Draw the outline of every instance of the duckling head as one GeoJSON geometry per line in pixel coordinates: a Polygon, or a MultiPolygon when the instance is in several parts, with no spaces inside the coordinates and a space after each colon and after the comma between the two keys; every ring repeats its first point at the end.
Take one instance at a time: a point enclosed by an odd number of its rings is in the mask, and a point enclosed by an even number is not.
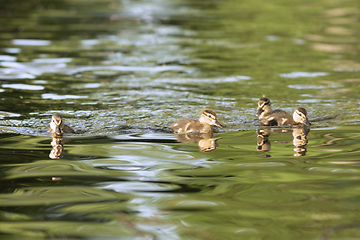
{"type": "Polygon", "coordinates": [[[60,114],[53,114],[51,118],[50,126],[51,130],[51,132],[56,134],[59,135],[63,134],[63,129],[64,125],[62,117],[60,114]]]}
{"type": "Polygon", "coordinates": [[[295,122],[306,126],[311,126],[311,124],[308,119],[307,117],[307,113],[306,109],[302,107],[299,107],[295,109],[293,113],[293,118],[295,122]]]}
{"type": "Polygon", "coordinates": [[[200,113],[199,120],[200,123],[205,124],[214,125],[219,127],[222,128],[222,125],[218,122],[216,113],[213,111],[209,109],[205,109],[200,113]]]}
{"type": "Polygon", "coordinates": [[[260,116],[271,112],[271,104],[269,99],[267,98],[260,98],[258,102],[258,106],[256,116],[260,116]]]}

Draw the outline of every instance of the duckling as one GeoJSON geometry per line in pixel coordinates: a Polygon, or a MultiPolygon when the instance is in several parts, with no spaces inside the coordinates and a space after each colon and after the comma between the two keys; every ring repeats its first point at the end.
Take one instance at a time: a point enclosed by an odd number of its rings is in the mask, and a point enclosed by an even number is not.
{"type": "Polygon", "coordinates": [[[53,114],[51,118],[50,127],[47,131],[47,132],[51,132],[53,134],[57,135],[61,135],[64,133],[75,133],[74,129],[64,124],[64,123],[63,119],[61,115],[57,113],[58,114],[53,114]]]}
{"type": "Polygon", "coordinates": [[[269,126],[281,126],[285,125],[298,126],[311,126],[311,124],[308,119],[307,116],[307,112],[305,108],[301,107],[296,108],[293,113],[293,116],[284,111],[279,109],[275,110],[272,110],[270,100],[267,98],[261,98],[258,102],[257,114],[255,115],[259,116],[259,120],[261,124],[269,126]]]}
{"type": "Polygon", "coordinates": [[[292,119],[292,116],[286,112],[282,110],[278,109],[273,111],[271,107],[270,99],[266,98],[261,98],[258,102],[258,106],[256,116],[259,116],[259,120],[263,125],[274,126],[284,125],[285,124],[281,124],[284,120],[282,119],[292,119]]]}
{"type": "Polygon", "coordinates": [[[299,107],[295,109],[293,113],[293,118],[294,124],[291,125],[298,125],[303,126],[303,125],[307,126],[311,126],[311,124],[308,119],[307,114],[307,113],[306,109],[302,107],[299,107]]]}
{"type": "Polygon", "coordinates": [[[222,125],[217,121],[217,117],[215,112],[209,109],[206,109],[201,111],[198,121],[191,119],[188,118],[182,119],[178,121],[169,127],[173,130],[174,134],[180,134],[196,132],[202,133],[213,132],[214,130],[212,126],[213,125],[217,126],[221,128],[222,128],[222,125]]]}

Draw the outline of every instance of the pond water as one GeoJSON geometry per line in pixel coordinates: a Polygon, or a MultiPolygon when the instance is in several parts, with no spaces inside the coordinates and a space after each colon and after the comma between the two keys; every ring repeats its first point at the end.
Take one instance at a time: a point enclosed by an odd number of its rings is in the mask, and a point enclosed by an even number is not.
{"type": "Polygon", "coordinates": [[[360,239],[359,199],[360,177],[360,119],[359,9],[357,0],[342,1],[322,0],[315,2],[307,0],[250,1],[126,0],[119,1],[107,0],[28,1],[0,2],[0,157],[1,180],[0,205],[0,239],[323,239],[360,239]],[[291,111],[298,106],[306,107],[312,126],[308,128],[265,128],[258,126],[255,115],[257,100],[264,96],[270,98],[274,107],[291,111]],[[164,129],[178,119],[185,117],[197,118],[201,110],[207,107],[213,109],[224,127],[212,136],[177,136],[164,129]],[[46,131],[53,113],[62,113],[66,123],[80,132],[53,139],[46,131]]]}

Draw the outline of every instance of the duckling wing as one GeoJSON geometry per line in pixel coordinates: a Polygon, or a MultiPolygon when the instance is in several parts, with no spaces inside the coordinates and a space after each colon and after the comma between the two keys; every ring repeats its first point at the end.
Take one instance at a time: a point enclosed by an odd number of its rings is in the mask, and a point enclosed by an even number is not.
{"type": "Polygon", "coordinates": [[[260,123],[266,126],[276,126],[278,125],[276,120],[273,116],[269,116],[267,117],[266,117],[259,119],[260,123]]]}
{"type": "Polygon", "coordinates": [[[64,133],[75,133],[75,130],[67,125],[64,125],[63,130],[64,133]]]}
{"type": "Polygon", "coordinates": [[[282,110],[278,109],[272,112],[272,116],[274,117],[274,122],[275,120],[277,124],[275,125],[280,126],[287,125],[291,125],[293,121],[293,117],[288,113],[282,110]]]}
{"type": "Polygon", "coordinates": [[[186,133],[192,132],[196,125],[200,124],[195,120],[187,118],[186,118],[178,121],[169,127],[177,134],[186,133]]]}

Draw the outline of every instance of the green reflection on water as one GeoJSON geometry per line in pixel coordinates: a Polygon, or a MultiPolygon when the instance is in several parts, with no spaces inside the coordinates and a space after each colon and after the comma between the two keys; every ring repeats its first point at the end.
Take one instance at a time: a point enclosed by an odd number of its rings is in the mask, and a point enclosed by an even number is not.
{"type": "MultiPolygon", "coordinates": [[[[2,231],[15,234],[15,229],[22,229],[22,236],[36,234],[70,234],[75,231],[77,236],[151,236],[164,234],[168,237],[203,239],[210,235],[216,239],[223,235],[231,239],[240,235],[256,239],[267,236],[274,238],[284,235],[298,239],[318,237],[328,227],[343,223],[356,223],[357,218],[358,154],[360,147],[359,128],[354,126],[335,129],[311,130],[308,135],[306,156],[294,157],[292,132],[281,133],[277,130],[269,135],[272,150],[265,152],[257,151],[256,130],[220,133],[219,145],[215,151],[204,153],[199,151],[197,143],[187,143],[163,142],[167,135],[140,134],[132,135],[120,135],[100,138],[86,137],[69,138],[63,147],[68,152],[61,160],[36,160],[26,164],[25,157],[9,164],[2,164],[3,175],[1,179],[4,190],[0,197],[1,205],[7,207],[3,219],[8,222],[2,231]],[[52,220],[45,224],[42,233],[37,233],[39,218],[52,220]],[[80,231],[81,226],[85,227],[94,226],[92,231],[80,231]],[[119,223],[124,229],[115,229],[119,223]],[[98,152],[102,156],[90,157],[98,152]],[[74,221],[71,228],[66,227],[74,221]],[[54,180],[53,175],[61,178],[54,180]]],[[[1,152],[19,148],[24,139],[22,135],[2,137],[1,152]]],[[[44,148],[47,141],[47,151],[51,150],[50,142],[41,137],[32,137],[33,141],[27,143],[27,149],[44,148]]],[[[352,230],[340,236],[358,234],[352,230]]],[[[343,226],[353,229],[355,225],[343,226]]],[[[8,162],[9,156],[2,162],[8,162]]]]}

